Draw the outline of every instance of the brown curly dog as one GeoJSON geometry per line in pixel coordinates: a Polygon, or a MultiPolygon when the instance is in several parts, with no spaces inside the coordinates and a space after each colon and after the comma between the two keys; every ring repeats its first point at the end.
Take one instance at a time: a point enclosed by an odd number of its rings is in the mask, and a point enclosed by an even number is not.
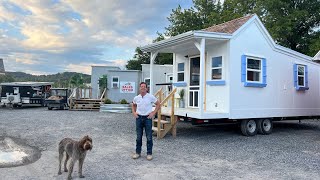
{"type": "Polygon", "coordinates": [[[61,171],[61,164],[63,157],[64,152],[66,152],[66,158],[64,164],[64,171],[69,173],[68,174],[68,178],[66,179],[71,179],[71,175],[73,171],[74,164],[75,164],[78,159],[79,161],[79,177],[81,178],[85,178],[82,174],[82,168],[84,160],[86,156],[87,151],[92,149],[92,140],[88,135],[83,137],[80,141],[76,141],[69,138],[65,138],[59,142],[59,168],[58,175],[62,174],[61,171]],[[69,167],[67,170],[67,161],[68,161],[71,156],[71,161],[69,165],[69,167]]]}

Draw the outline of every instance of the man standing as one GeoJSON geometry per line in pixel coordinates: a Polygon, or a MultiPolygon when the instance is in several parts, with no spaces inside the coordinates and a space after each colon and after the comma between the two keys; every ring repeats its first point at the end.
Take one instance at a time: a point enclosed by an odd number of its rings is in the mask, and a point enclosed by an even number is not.
{"type": "Polygon", "coordinates": [[[147,93],[147,85],[145,82],[141,82],[140,85],[140,94],[136,96],[133,100],[132,111],[133,115],[136,119],[136,131],[137,135],[136,142],[136,153],[131,157],[134,159],[138,159],[141,155],[142,139],[143,133],[143,129],[145,129],[146,136],[147,140],[147,160],[152,160],[152,148],[153,144],[152,135],[152,119],[153,117],[157,112],[160,107],[160,103],[155,96],[151,95],[152,94],[147,93]],[[156,107],[154,111],[152,111],[152,106],[155,102],[156,107]]]}

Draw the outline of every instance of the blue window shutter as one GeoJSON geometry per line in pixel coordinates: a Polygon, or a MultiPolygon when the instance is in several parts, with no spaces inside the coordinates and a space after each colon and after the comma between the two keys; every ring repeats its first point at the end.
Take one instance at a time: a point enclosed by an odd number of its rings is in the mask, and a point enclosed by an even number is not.
{"type": "Polygon", "coordinates": [[[299,89],[298,84],[297,69],[297,64],[294,64],[293,67],[293,71],[294,85],[295,89],[299,89]]]}
{"type": "Polygon", "coordinates": [[[262,82],[263,84],[267,84],[267,67],[266,60],[264,57],[262,60],[262,82]]]}
{"type": "Polygon", "coordinates": [[[308,67],[306,64],[305,69],[305,87],[308,88],[309,87],[308,84],[308,67]]]}
{"type": "Polygon", "coordinates": [[[246,55],[242,55],[241,58],[241,82],[246,82],[246,55]]]}

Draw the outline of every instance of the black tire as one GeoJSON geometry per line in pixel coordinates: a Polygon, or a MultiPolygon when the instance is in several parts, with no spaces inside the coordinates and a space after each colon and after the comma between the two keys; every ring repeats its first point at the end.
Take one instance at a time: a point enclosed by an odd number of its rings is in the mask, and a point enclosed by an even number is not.
{"type": "Polygon", "coordinates": [[[259,119],[257,122],[258,132],[259,134],[268,135],[272,133],[273,125],[273,123],[271,119],[259,119]]]}
{"type": "Polygon", "coordinates": [[[257,122],[256,121],[251,119],[246,119],[248,120],[242,120],[241,123],[241,131],[244,136],[253,136],[257,134],[258,130],[257,126],[257,122]]]}
{"type": "Polygon", "coordinates": [[[48,110],[52,110],[52,107],[48,107],[48,110]]]}

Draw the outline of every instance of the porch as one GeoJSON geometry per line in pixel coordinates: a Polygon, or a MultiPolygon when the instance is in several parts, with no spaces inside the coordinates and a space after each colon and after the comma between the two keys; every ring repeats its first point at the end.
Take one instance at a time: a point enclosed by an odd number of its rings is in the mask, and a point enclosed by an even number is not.
{"type": "MultiPolygon", "coordinates": [[[[216,119],[229,118],[229,113],[218,111],[205,111],[201,114],[199,109],[197,108],[181,108],[175,107],[174,110],[174,115],[177,116],[181,116],[185,117],[185,116],[198,119],[216,119]]],[[[161,109],[161,113],[162,115],[171,116],[171,106],[166,106],[168,107],[162,106],[161,109]]]]}

